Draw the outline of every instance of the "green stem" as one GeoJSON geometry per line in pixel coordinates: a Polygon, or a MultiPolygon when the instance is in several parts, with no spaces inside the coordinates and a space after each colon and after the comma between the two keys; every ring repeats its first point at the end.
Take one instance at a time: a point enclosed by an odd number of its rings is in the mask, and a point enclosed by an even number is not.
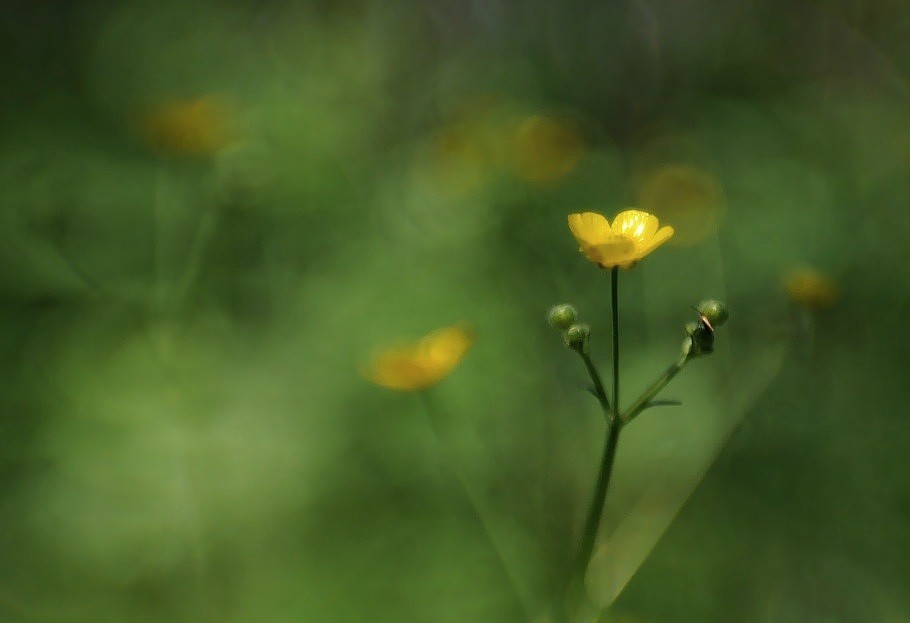
{"type": "Polygon", "coordinates": [[[579,577],[583,578],[592,554],[601,520],[603,509],[615,459],[617,446],[621,424],[615,420],[609,421],[597,480],[578,552],[575,571],[579,577]]]}
{"type": "Polygon", "coordinates": [[[652,384],[637,400],[619,419],[622,425],[628,424],[640,413],[645,409],[650,401],[682,370],[692,357],[687,352],[680,356],[679,360],[667,368],[661,376],[656,380],[652,384]]]}
{"type": "Polygon", "coordinates": [[[614,266],[611,273],[611,297],[612,319],[612,338],[613,378],[613,399],[615,407],[614,414],[614,419],[618,418],[621,412],[620,408],[619,389],[619,329],[618,306],[618,267],[614,266]]]}
{"type": "Polygon", "coordinates": [[[619,416],[619,344],[618,301],[618,267],[614,267],[611,276],[612,345],[613,363],[613,410],[608,419],[604,447],[594,492],[587,516],[574,571],[579,577],[583,578],[591,557],[599,529],[616,455],[619,435],[623,423],[619,416]]]}
{"type": "Polygon", "coordinates": [[[215,230],[216,224],[216,213],[214,207],[208,206],[200,216],[190,248],[185,268],[182,275],[175,285],[172,305],[176,310],[186,297],[194,281],[198,280],[207,246],[215,230]]]}

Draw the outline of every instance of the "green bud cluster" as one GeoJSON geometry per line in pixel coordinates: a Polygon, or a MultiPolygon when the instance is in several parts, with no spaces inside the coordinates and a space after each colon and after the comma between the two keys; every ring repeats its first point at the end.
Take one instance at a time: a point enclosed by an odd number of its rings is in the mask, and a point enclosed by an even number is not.
{"type": "Polygon", "coordinates": [[[568,328],[563,335],[566,346],[575,350],[584,351],[587,349],[587,345],[590,334],[590,326],[583,323],[575,323],[568,328]]]}
{"type": "Polygon", "coordinates": [[[714,331],[707,325],[703,322],[694,323],[690,322],[685,325],[685,331],[688,337],[687,342],[683,345],[687,353],[693,356],[713,353],[714,347],[714,331]]]}
{"type": "Polygon", "coordinates": [[[703,355],[712,353],[714,349],[715,329],[728,321],[729,317],[729,312],[725,304],[717,300],[711,299],[700,302],[696,308],[699,315],[699,322],[688,322],[683,329],[688,337],[682,348],[686,355],[693,356],[703,355]]]}
{"type": "Polygon", "coordinates": [[[565,331],[577,320],[577,313],[574,307],[569,304],[558,304],[550,308],[547,318],[550,325],[557,330],[565,331]]]}
{"type": "Polygon", "coordinates": [[[729,310],[723,302],[713,299],[701,301],[696,308],[699,313],[706,317],[709,322],[715,329],[720,326],[726,323],[729,318],[729,310]]]}
{"type": "Polygon", "coordinates": [[[584,323],[577,322],[578,316],[576,309],[571,304],[558,304],[550,308],[547,317],[549,324],[555,329],[561,332],[566,346],[576,351],[583,352],[587,351],[587,345],[590,332],[590,326],[584,323]]]}

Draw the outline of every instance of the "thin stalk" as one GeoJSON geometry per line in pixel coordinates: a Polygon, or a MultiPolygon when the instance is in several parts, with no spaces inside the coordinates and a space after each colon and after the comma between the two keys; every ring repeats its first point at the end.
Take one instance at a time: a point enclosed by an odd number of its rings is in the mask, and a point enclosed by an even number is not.
{"type": "Polygon", "coordinates": [[[615,407],[614,414],[614,419],[618,418],[621,412],[619,394],[619,329],[618,306],[618,273],[619,267],[613,266],[611,274],[611,297],[612,319],[612,339],[613,379],[613,392],[612,394],[615,407]]]}
{"type": "Polygon", "coordinates": [[[201,215],[194,234],[185,268],[175,287],[174,300],[172,304],[175,309],[179,307],[188,293],[194,281],[198,279],[206,248],[215,230],[216,222],[216,213],[214,208],[209,205],[201,215]]]}
{"type": "Polygon", "coordinates": [[[153,222],[152,228],[153,236],[153,254],[154,276],[153,302],[155,311],[161,311],[165,304],[167,293],[165,251],[163,241],[165,237],[165,219],[164,214],[165,188],[167,181],[167,174],[163,165],[159,164],[155,174],[152,214],[153,222]]]}
{"type": "Polygon", "coordinates": [[[611,276],[612,345],[613,363],[613,410],[608,419],[604,447],[594,492],[587,516],[574,571],[579,577],[583,578],[591,557],[599,529],[616,455],[619,435],[623,423],[619,415],[619,357],[618,302],[618,267],[614,267],[611,276]]]}
{"type": "Polygon", "coordinates": [[[606,433],[604,447],[597,479],[578,552],[575,572],[579,577],[583,578],[592,554],[601,520],[603,509],[615,459],[618,440],[621,424],[615,419],[608,422],[608,429],[606,433]]]}

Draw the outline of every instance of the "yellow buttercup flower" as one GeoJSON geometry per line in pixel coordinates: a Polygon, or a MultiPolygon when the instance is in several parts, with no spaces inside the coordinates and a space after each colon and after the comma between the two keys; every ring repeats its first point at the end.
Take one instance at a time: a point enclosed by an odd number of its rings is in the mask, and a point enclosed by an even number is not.
{"type": "Polygon", "coordinates": [[[831,307],[839,296],[838,289],[834,282],[811,267],[805,266],[790,270],[784,277],[783,286],[789,297],[796,303],[812,311],[820,311],[831,307]]]}
{"type": "Polygon", "coordinates": [[[436,384],[451,373],[464,357],[474,342],[474,332],[463,325],[457,325],[435,330],[414,343],[382,351],[376,354],[364,375],[367,379],[380,386],[399,391],[412,391],[426,388],[436,384]]]}
{"type": "Polygon", "coordinates": [[[569,228],[580,245],[580,250],[591,261],[603,268],[611,268],[615,267],[628,268],[646,256],[673,236],[675,230],[670,226],[659,227],[658,217],[643,211],[631,209],[619,213],[611,226],[607,218],[597,213],[589,212],[570,214],[568,218],[569,228]]]}

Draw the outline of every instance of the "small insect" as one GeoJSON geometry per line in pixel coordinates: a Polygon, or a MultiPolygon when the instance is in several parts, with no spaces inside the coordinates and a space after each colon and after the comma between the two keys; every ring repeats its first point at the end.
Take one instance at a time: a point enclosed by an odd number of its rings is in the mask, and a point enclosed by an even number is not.
{"type": "Polygon", "coordinates": [[[715,336],[715,329],[707,315],[694,308],[699,316],[699,321],[687,323],[686,328],[686,333],[691,339],[691,345],[695,354],[704,354],[713,352],[713,348],[715,336]]]}
{"type": "Polygon", "coordinates": [[[706,330],[713,336],[715,330],[713,326],[705,314],[701,312],[696,308],[692,307],[698,314],[700,323],[702,328],[706,330]]]}

